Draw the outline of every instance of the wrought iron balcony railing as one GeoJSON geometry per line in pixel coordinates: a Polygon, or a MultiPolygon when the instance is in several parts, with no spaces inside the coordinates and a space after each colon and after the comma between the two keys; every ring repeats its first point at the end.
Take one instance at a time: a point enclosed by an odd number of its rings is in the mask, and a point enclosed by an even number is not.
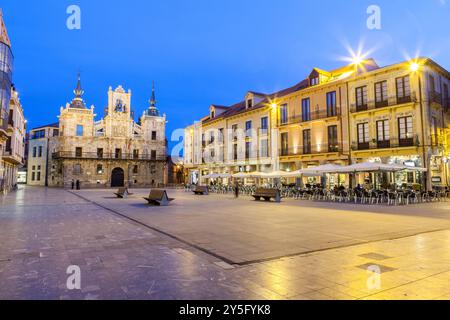
{"type": "Polygon", "coordinates": [[[415,92],[410,92],[412,93],[408,96],[401,97],[397,96],[391,96],[383,100],[377,101],[373,100],[366,102],[368,103],[357,105],[359,104],[354,103],[350,105],[350,112],[352,113],[365,111],[372,110],[380,108],[390,107],[402,104],[410,103],[416,101],[416,97],[415,92]]]}
{"type": "Polygon", "coordinates": [[[393,138],[389,140],[375,141],[359,143],[353,142],[352,145],[352,151],[360,151],[378,149],[384,149],[404,147],[408,147],[419,146],[418,138],[409,138],[401,139],[393,138]]]}
{"type": "Polygon", "coordinates": [[[279,126],[283,126],[297,123],[301,123],[319,120],[336,117],[341,115],[341,111],[339,107],[335,109],[329,110],[319,110],[313,111],[309,112],[311,113],[292,116],[285,119],[279,119],[278,124],[279,126]]]}
{"type": "Polygon", "coordinates": [[[107,153],[99,154],[95,152],[81,152],[83,153],[68,151],[60,151],[52,154],[53,159],[75,159],[98,160],[124,160],[147,161],[166,161],[166,156],[156,155],[157,156],[147,155],[143,155],[127,154],[123,153],[121,154],[111,153],[107,153]]]}
{"type": "Polygon", "coordinates": [[[286,148],[282,148],[279,150],[279,154],[281,157],[290,156],[311,155],[330,153],[342,153],[342,146],[338,143],[332,144],[325,144],[313,145],[315,144],[286,148]]]}

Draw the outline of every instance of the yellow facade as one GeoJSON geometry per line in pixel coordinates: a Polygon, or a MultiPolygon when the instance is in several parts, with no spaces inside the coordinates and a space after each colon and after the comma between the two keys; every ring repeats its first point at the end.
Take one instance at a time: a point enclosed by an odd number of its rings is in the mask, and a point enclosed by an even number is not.
{"type": "MultiPolygon", "coordinates": [[[[403,173],[386,177],[388,183],[420,184],[429,189],[434,186],[444,186],[449,184],[449,160],[448,133],[450,126],[450,102],[449,97],[450,73],[427,57],[412,61],[407,61],[385,67],[378,66],[374,60],[369,59],[331,71],[326,71],[314,68],[307,78],[295,86],[272,94],[260,94],[248,93],[242,103],[220,110],[218,119],[213,105],[210,109],[210,116],[186,130],[186,135],[196,135],[199,145],[205,146],[202,138],[208,130],[227,128],[232,131],[233,125],[245,129],[245,122],[259,123],[261,117],[266,116],[270,119],[268,136],[270,148],[269,157],[252,162],[253,156],[241,157],[249,140],[259,148],[264,137],[257,135],[250,138],[243,135],[233,142],[226,136],[223,146],[225,154],[223,163],[195,163],[193,156],[187,165],[206,173],[224,172],[282,170],[290,171],[328,163],[350,164],[368,161],[403,164],[428,168],[426,174],[403,173]],[[239,157],[230,157],[232,145],[237,144],[239,157]],[[229,111],[243,106],[247,109],[236,112],[229,111]],[[231,116],[219,116],[222,111],[231,116]]],[[[201,155],[209,154],[208,148],[214,148],[214,153],[221,152],[221,146],[206,144],[201,155]]],[[[376,184],[374,175],[360,175],[357,180],[362,183],[367,179],[376,184]]],[[[188,154],[193,153],[193,147],[189,143],[184,147],[188,154]]],[[[348,184],[348,178],[340,182],[348,184]]]]}

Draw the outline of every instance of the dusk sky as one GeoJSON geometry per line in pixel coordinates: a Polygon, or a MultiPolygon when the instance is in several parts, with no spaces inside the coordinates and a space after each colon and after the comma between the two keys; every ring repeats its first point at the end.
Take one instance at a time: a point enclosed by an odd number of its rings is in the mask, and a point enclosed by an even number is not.
{"type": "Polygon", "coordinates": [[[433,58],[446,69],[450,69],[450,4],[443,0],[415,1],[359,1],[242,0],[213,1],[209,0],[120,1],[114,0],[77,1],[53,0],[2,0],[0,4],[3,10],[15,58],[14,82],[21,96],[29,128],[57,121],[58,109],[72,99],[78,70],[81,72],[86,104],[95,106],[97,114],[100,118],[107,103],[108,86],[115,88],[120,85],[133,91],[132,106],[138,116],[148,105],[152,80],[156,82],[158,108],[168,116],[168,138],[174,129],[184,127],[205,116],[211,103],[227,105],[242,100],[247,90],[270,93],[292,85],[305,78],[313,67],[331,69],[347,64],[340,58],[348,55],[348,47],[357,49],[359,43],[364,43],[364,50],[373,50],[370,55],[381,65],[391,64],[419,54],[433,58]],[[382,30],[369,30],[366,25],[368,5],[380,5],[382,30]],[[73,4],[81,7],[81,30],[68,30],[66,8],[73,4]]]}

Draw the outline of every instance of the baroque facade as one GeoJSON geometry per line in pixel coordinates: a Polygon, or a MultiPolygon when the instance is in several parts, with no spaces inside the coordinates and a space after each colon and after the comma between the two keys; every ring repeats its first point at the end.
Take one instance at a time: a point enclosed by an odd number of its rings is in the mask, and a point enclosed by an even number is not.
{"type": "MultiPolygon", "coordinates": [[[[243,101],[231,106],[211,106],[209,115],[185,129],[185,166],[188,171],[189,182],[207,183],[201,176],[213,173],[229,173],[258,171],[267,172],[279,170],[291,171],[329,163],[346,165],[368,161],[388,163],[397,163],[426,168],[427,173],[404,172],[385,177],[387,183],[420,184],[429,189],[435,186],[446,186],[450,184],[449,168],[450,148],[450,102],[449,97],[450,73],[431,59],[420,58],[380,68],[373,59],[367,59],[330,71],[314,68],[305,79],[294,86],[271,94],[248,92],[243,101]]],[[[349,177],[345,175],[330,176],[332,184],[350,184],[349,177]]],[[[359,175],[360,182],[380,178],[373,175],[359,175]]],[[[305,182],[311,182],[317,177],[304,177],[305,182]]]]}
{"type": "Polygon", "coordinates": [[[104,117],[96,122],[95,118],[94,107],[87,108],[82,97],[84,93],[79,77],[77,86],[74,92],[75,98],[64,107],[61,107],[57,129],[49,126],[37,130],[42,132],[34,140],[31,136],[29,148],[28,167],[30,184],[44,185],[52,187],[71,187],[72,182],[80,182],[82,187],[141,187],[154,186],[165,183],[166,177],[166,142],[165,131],[166,119],[165,115],[161,115],[156,107],[154,86],[149,108],[143,113],[138,122],[134,122],[131,101],[131,90],[126,91],[120,86],[114,90],[110,87],[108,91],[108,101],[104,117]],[[41,169],[40,180],[37,179],[39,165],[41,169]],[[36,180],[31,179],[34,171],[36,180]]]}

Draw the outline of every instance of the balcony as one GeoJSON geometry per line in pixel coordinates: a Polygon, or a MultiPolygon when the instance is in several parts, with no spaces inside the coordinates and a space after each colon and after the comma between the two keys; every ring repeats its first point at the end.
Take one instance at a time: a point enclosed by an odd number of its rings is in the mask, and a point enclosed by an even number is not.
{"type": "Polygon", "coordinates": [[[0,118],[0,136],[3,133],[6,137],[8,128],[8,123],[6,119],[4,119],[0,118]]]}
{"type": "Polygon", "coordinates": [[[310,145],[300,146],[288,148],[283,148],[279,150],[279,155],[282,157],[292,156],[313,155],[331,153],[338,153],[342,152],[342,148],[340,144],[336,143],[337,144],[325,144],[313,145],[315,144],[310,145]]]}
{"type": "Polygon", "coordinates": [[[429,91],[429,96],[428,94],[429,100],[432,104],[433,103],[437,104],[442,105],[443,103],[442,95],[438,92],[433,91],[429,91]]]}
{"type": "Polygon", "coordinates": [[[355,151],[373,150],[380,149],[384,149],[404,147],[413,147],[417,145],[414,138],[408,138],[406,139],[393,139],[381,141],[376,141],[360,143],[355,143],[355,141],[352,145],[352,150],[355,151]]]}
{"type": "Polygon", "coordinates": [[[10,146],[7,145],[5,149],[5,151],[3,155],[3,160],[7,162],[11,163],[15,165],[20,165],[24,163],[24,158],[14,153],[10,146]]]}
{"type": "Polygon", "coordinates": [[[313,111],[308,114],[297,115],[289,117],[284,121],[279,120],[278,126],[284,126],[299,123],[303,123],[331,118],[340,116],[341,112],[339,108],[335,109],[337,110],[332,110],[332,112],[325,110],[313,111]]]}
{"type": "Polygon", "coordinates": [[[123,160],[146,161],[166,161],[166,156],[137,155],[132,154],[123,154],[107,153],[99,154],[96,152],[84,152],[80,153],[78,152],[64,151],[60,151],[52,154],[53,159],[72,159],[95,160],[123,160]]]}
{"type": "Polygon", "coordinates": [[[413,91],[409,96],[401,97],[396,96],[392,96],[386,99],[387,100],[377,101],[373,101],[375,100],[370,101],[366,104],[358,105],[354,103],[350,105],[350,112],[353,113],[366,111],[395,106],[398,105],[414,102],[416,101],[415,94],[413,91]]]}

